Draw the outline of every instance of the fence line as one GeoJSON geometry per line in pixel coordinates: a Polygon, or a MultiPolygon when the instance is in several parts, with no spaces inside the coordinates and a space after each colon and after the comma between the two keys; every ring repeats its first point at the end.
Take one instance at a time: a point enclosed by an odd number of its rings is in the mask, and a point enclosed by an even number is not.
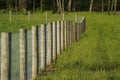
{"type": "MultiPolygon", "coordinates": [[[[31,67],[32,74],[30,74],[32,79],[33,80],[38,76],[38,74],[42,73],[42,71],[45,71],[47,66],[51,65],[58,57],[68,46],[74,42],[75,42],[79,41],[81,34],[85,32],[86,22],[85,16],[84,18],[83,16],[80,22],[81,23],[70,21],[65,20],[59,21],[58,21],[46,24],[47,25],[43,24],[39,27],[34,26],[32,27],[31,40],[32,48],[31,46],[32,52],[31,50],[32,60],[32,69],[31,67]]],[[[11,54],[15,54],[13,53],[11,53],[11,47],[12,47],[11,43],[13,44],[11,40],[11,38],[12,34],[3,32],[1,34],[1,54],[1,80],[11,80],[11,62],[11,54]]],[[[27,30],[25,29],[20,29],[19,36],[19,43],[20,49],[19,47],[20,59],[20,70],[19,68],[20,74],[20,80],[28,80],[27,76],[28,76],[28,70],[27,68],[31,66],[26,65],[29,63],[27,63],[29,59],[27,57],[28,53],[29,55],[28,51],[27,51],[30,44],[27,44],[28,40],[27,37],[27,30]]]]}

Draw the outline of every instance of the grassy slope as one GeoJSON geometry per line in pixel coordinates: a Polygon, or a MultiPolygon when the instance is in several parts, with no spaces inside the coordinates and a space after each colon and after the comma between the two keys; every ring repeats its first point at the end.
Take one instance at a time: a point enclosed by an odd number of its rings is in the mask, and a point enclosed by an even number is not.
{"type": "Polygon", "coordinates": [[[40,75],[39,80],[120,80],[120,21],[119,17],[120,15],[115,15],[117,16],[104,14],[103,15],[98,13],[90,13],[92,14],[86,13],[79,13],[85,15],[87,19],[87,30],[85,34],[83,34],[80,41],[76,43],[74,43],[64,52],[59,57],[55,66],[56,71],[52,73],[48,73],[47,76],[41,76],[40,75]]]}
{"type": "MultiPolygon", "coordinates": [[[[39,79],[42,80],[120,80],[120,56],[120,21],[119,19],[120,15],[116,15],[116,16],[104,14],[103,15],[99,13],[92,13],[80,12],[77,14],[86,16],[87,20],[87,30],[85,34],[83,34],[80,41],[76,43],[74,43],[61,55],[59,57],[55,66],[56,71],[55,72],[51,74],[51,73],[46,76],[40,76],[39,79]]],[[[37,13],[32,13],[31,18],[31,23],[27,22],[27,17],[26,15],[18,14],[12,16],[12,22],[10,23],[8,19],[10,15],[6,14],[0,14],[0,32],[7,31],[17,32],[21,26],[22,27],[28,28],[30,29],[32,25],[40,25],[41,23],[45,23],[45,13],[35,12],[37,13]]],[[[49,22],[62,19],[61,15],[55,14],[51,14],[53,13],[49,12],[49,22]]],[[[65,13],[66,19],[74,19],[74,13],[69,13],[71,14],[65,13]]]]}

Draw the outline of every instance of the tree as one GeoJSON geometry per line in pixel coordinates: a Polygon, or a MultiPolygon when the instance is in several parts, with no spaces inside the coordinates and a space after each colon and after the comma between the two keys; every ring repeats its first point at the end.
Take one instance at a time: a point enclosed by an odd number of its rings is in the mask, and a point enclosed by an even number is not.
{"type": "Polygon", "coordinates": [[[110,14],[110,0],[108,0],[108,14],[110,14]]]}
{"type": "Polygon", "coordinates": [[[104,11],[104,0],[102,0],[102,14],[104,11]]]}
{"type": "Polygon", "coordinates": [[[62,0],[62,11],[64,14],[64,0],[62,0]]]}
{"type": "Polygon", "coordinates": [[[25,14],[27,7],[27,0],[19,0],[19,9],[25,10],[24,11],[25,14]]]}
{"type": "Polygon", "coordinates": [[[11,9],[11,0],[6,0],[6,9],[12,10],[11,9]]]}
{"type": "Polygon", "coordinates": [[[111,13],[113,10],[114,4],[114,0],[112,0],[111,7],[111,13]]]}
{"type": "Polygon", "coordinates": [[[74,3],[73,9],[75,13],[76,10],[76,0],[74,0],[73,4],[74,3]]]}
{"type": "Polygon", "coordinates": [[[43,0],[40,0],[40,6],[42,12],[43,10],[43,0]]]}
{"type": "Polygon", "coordinates": [[[71,8],[72,0],[69,0],[68,5],[68,11],[71,11],[71,8]]]}
{"type": "Polygon", "coordinates": [[[91,0],[90,3],[89,12],[91,12],[93,7],[93,4],[94,0],[91,0]]]}
{"type": "Polygon", "coordinates": [[[35,11],[35,4],[36,6],[35,2],[36,4],[35,0],[33,0],[33,11],[35,11]]]}
{"type": "Polygon", "coordinates": [[[18,7],[18,0],[15,0],[15,7],[17,13],[18,7]]]}
{"type": "Polygon", "coordinates": [[[58,13],[62,13],[63,12],[62,9],[63,11],[62,7],[62,3],[61,2],[63,1],[59,0],[56,0],[57,5],[58,9],[58,13]]]}
{"type": "Polygon", "coordinates": [[[116,14],[117,6],[117,0],[114,0],[114,14],[116,14]]]}

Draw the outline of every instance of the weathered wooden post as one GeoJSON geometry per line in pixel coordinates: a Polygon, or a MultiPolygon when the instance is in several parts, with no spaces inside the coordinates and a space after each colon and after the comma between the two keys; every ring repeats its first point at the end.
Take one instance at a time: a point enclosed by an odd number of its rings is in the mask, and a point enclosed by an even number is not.
{"type": "Polygon", "coordinates": [[[2,33],[1,34],[1,80],[11,80],[11,34],[9,33],[4,32],[2,33]]]}
{"type": "Polygon", "coordinates": [[[38,45],[37,41],[38,43],[37,38],[37,27],[33,26],[32,29],[32,80],[34,80],[37,76],[37,69],[38,71],[37,66],[37,64],[38,60],[37,62],[38,50],[38,46],[36,45],[38,45]]]}
{"type": "Polygon", "coordinates": [[[77,23],[75,21],[75,41],[77,41],[77,23]]]}
{"type": "Polygon", "coordinates": [[[28,22],[30,22],[30,11],[28,11],[28,22]]]}
{"type": "Polygon", "coordinates": [[[80,24],[76,23],[77,31],[77,42],[79,39],[79,25],[80,24]]]}
{"type": "Polygon", "coordinates": [[[82,33],[81,30],[81,23],[79,23],[79,26],[80,36],[80,38],[82,33]]]}
{"type": "Polygon", "coordinates": [[[80,22],[81,24],[81,31],[83,34],[83,16],[80,22]]]}
{"type": "Polygon", "coordinates": [[[76,37],[75,32],[75,22],[71,23],[73,24],[73,42],[75,42],[75,35],[76,37]]]}
{"type": "Polygon", "coordinates": [[[46,10],[46,24],[48,21],[48,14],[46,10]]]}
{"type": "Polygon", "coordinates": [[[42,24],[40,28],[40,67],[41,71],[44,71],[46,68],[46,25],[44,24],[42,24]]]}
{"type": "Polygon", "coordinates": [[[61,21],[61,52],[63,52],[64,48],[64,36],[63,38],[64,34],[64,23],[65,22],[61,21]]]}
{"type": "Polygon", "coordinates": [[[26,30],[24,29],[20,29],[20,80],[27,80],[27,60],[26,62],[27,58],[27,37],[26,30]]]}
{"type": "Polygon", "coordinates": [[[72,21],[70,22],[71,28],[71,43],[73,43],[73,22],[72,21]]]}
{"type": "Polygon", "coordinates": [[[46,63],[47,65],[51,65],[52,61],[52,24],[50,23],[48,23],[46,29],[46,38],[47,36],[46,41],[46,52],[47,50],[46,55],[46,63]]]}
{"type": "Polygon", "coordinates": [[[78,29],[78,40],[80,40],[80,25],[81,24],[77,23],[78,29]]]}
{"type": "Polygon", "coordinates": [[[84,27],[83,31],[85,32],[86,28],[86,19],[87,18],[83,17],[84,18],[83,23],[83,27],[84,27]]]}
{"type": "Polygon", "coordinates": [[[13,12],[9,11],[9,20],[11,23],[12,19],[12,13],[13,12]]]}
{"type": "Polygon", "coordinates": [[[70,42],[70,30],[69,21],[67,21],[67,29],[66,27],[67,31],[67,46],[69,46],[70,42]]]}
{"type": "Polygon", "coordinates": [[[66,50],[67,46],[67,21],[65,19],[64,24],[64,45],[65,43],[64,47],[66,50]]]}
{"type": "Polygon", "coordinates": [[[63,20],[65,20],[65,16],[63,12],[62,17],[63,15],[63,20]]]}
{"type": "Polygon", "coordinates": [[[60,53],[60,45],[61,47],[60,40],[60,21],[57,21],[57,55],[61,54],[60,53]]]}
{"type": "Polygon", "coordinates": [[[72,43],[72,39],[71,41],[72,36],[72,32],[71,25],[71,21],[69,21],[69,25],[70,33],[70,44],[72,43]]]}
{"type": "Polygon", "coordinates": [[[57,29],[56,24],[56,22],[53,22],[52,27],[52,35],[53,37],[52,38],[53,42],[52,40],[53,44],[53,49],[52,47],[53,51],[53,60],[54,62],[57,58],[57,34],[56,27],[57,29]]]}
{"type": "Polygon", "coordinates": [[[86,20],[85,17],[82,17],[81,21],[80,24],[81,22],[82,33],[86,31],[85,30],[86,22],[85,24],[86,20]]]}
{"type": "Polygon", "coordinates": [[[75,14],[75,22],[79,21],[78,20],[77,18],[78,18],[77,14],[75,14]]]}

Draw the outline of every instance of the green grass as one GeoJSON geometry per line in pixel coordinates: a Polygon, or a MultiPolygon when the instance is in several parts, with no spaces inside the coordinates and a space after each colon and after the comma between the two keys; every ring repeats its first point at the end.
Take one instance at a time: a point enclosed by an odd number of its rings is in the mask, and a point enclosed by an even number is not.
{"type": "MultiPolygon", "coordinates": [[[[74,43],[70,46],[61,54],[57,60],[56,64],[54,65],[55,67],[55,71],[53,72],[48,72],[47,75],[39,76],[39,80],[120,80],[120,13],[119,13],[116,15],[107,15],[107,13],[102,14],[102,13],[95,12],[91,13],[85,12],[77,12],[78,15],[81,16],[81,15],[86,16],[87,22],[87,27],[86,31],[81,37],[80,41],[76,43],[74,43]]],[[[0,17],[0,32],[6,31],[13,32],[18,32],[21,27],[27,28],[30,29],[32,25],[36,25],[41,26],[39,25],[45,23],[45,12],[42,13],[38,11],[39,12],[32,13],[31,16],[31,22],[28,22],[27,19],[27,15],[20,14],[22,13],[16,14],[14,13],[12,17],[12,22],[9,22],[9,16],[7,13],[3,14],[1,12],[0,17]]],[[[58,14],[53,14],[50,12],[48,12],[48,22],[50,22],[58,20],[62,20],[62,16],[58,14]]],[[[70,20],[74,20],[74,13],[65,13],[65,18],[70,20]]],[[[77,19],[80,21],[80,17],[77,19]]]]}
{"type": "Polygon", "coordinates": [[[78,13],[84,15],[85,15],[87,19],[87,28],[86,33],[81,36],[81,40],[79,42],[75,43],[74,43],[64,52],[60,55],[55,66],[55,71],[53,72],[49,72],[47,75],[39,76],[39,80],[120,80],[120,18],[119,20],[120,15],[107,15],[106,13],[102,14],[98,13],[88,13],[82,12],[84,13],[78,13]]]}
{"type": "MultiPolygon", "coordinates": [[[[40,26],[41,24],[45,24],[46,22],[46,12],[44,12],[37,11],[33,13],[32,11],[31,13],[31,19],[29,23],[28,20],[28,15],[26,14],[21,13],[23,12],[17,12],[19,13],[12,12],[12,20],[10,23],[9,18],[9,12],[8,11],[4,12],[0,11],[0,32],[18,32],[20,28],[24,28],[31,29],[32,26],[40,26]]],[[[58,14],[59,13],[54,14],[50,11],[47,12],[48,14],[48,22],[57,21],[58,20],[62,20],[62,15],[58,14]]],[[[69,15],[66,11],[65,16],[65,18],[71,20],[75,19],[74,18],[74,13],[70,13],[69,15]]]]}

